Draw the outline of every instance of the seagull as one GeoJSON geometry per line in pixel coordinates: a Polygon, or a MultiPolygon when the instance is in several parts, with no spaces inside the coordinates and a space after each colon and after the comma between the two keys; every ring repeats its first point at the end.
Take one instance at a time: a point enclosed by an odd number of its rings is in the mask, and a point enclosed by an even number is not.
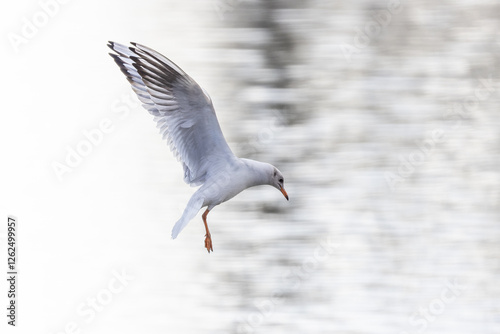
{"type": "Polygon", "coordinates": [[[284,179],[282,173],[271,164],[235,156],[226,142],[217,119],[211,98],[195,81],[173,62],[151,48],[131,42],[132,47],[109,41],[108,45],[115,53],[109,53],[126,77],[143,106],[154,117],[163,139],[167,140],[169,146],[175,157],[182,163],[184,174],[184,181],[191,186],[200,186],[190,199],[181,217],[173,227],[171,238],[175,239],[178,235],[203,207],[207,207],[202,217],[206,232],[205,239],[205,247],[209,253],[213,251],[212,240],[207,221],[207,215],[216,206],[229,200],[247,188],[260,185],[271,185],[280,191],[288,201],[289,199],[284,187],[284,179]]]}

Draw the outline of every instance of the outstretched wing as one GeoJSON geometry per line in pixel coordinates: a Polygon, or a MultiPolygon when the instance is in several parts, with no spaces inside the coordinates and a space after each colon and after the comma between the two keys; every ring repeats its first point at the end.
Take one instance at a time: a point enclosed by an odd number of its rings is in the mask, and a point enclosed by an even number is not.
{"type": "Polygon", "coordinates": [[[167,139],[171,150],[176,158],[182,162],[184,170],[184,181],[194,186],[204,183],[207,175],[223,161],[230,161],[235,158],[223,135],[210,98],[195,81],[174,63],[154,50],[139,44],[131,43],[134,47],[129,47],[113,42],[109,42],[108,46],[117,54],[110,53],[124,74],[146,110],[153,115],[163,139],[167,139]]]}

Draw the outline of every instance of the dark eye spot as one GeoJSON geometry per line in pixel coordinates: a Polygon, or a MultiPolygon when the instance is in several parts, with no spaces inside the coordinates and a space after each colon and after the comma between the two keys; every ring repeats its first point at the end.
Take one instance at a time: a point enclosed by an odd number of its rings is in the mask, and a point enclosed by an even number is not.
{"type": "Polygon", "coordinates": [[[283,183],[283,179],[281,177],[279,180],[279,183],[283,184],[281,183],[283,183]]]}
{"type": "Polygon", "coordinates": [[[276,177],[277,172],[278,171],[274,170],[274,175],[272,176],[276,177]]]}

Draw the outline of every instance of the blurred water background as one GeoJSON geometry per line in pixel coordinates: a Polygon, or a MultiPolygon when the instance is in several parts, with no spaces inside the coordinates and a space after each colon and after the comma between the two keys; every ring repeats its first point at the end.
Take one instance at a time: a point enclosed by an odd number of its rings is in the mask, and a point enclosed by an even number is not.
{"type": "Polygon", "coordinates": [[[10,4],[2,14],[4,74],[1,121],[2,173],[1,214],[15,214],[20,222],[20,329],[25,333],[399,333],[500,333],[500,236],[499,213],[500,166],[499,98],[500,4],[495,1],[277,1],[98,1],[58,3],[57,11],[26,42],[13,47],[11,33],[22,34],[23,17],[31,21],[44,10],[36,0],[10,4]],[[169,233],[194,190],[182,183],[182,170],[160,138],[149,115],[131,94],[131,89],[107,53],[106,40],[121,42],[135,41],[151,47],[171,58],[210,93],[226,138],[237,155],[269,162],[283,171],[290,202],[272,187],[252,188],[213,210],[209,217],[215,253],[208,255],[203,247],[204,228],[199,214],[174,242],[169,233]],[[58,178],[53,162],[65,164],[68,152],[87,140],[85,134],[97,129],[103,121],[111,127],[75,168],[58,178]],[[113,287],[117,271],[132,277],[118,293],[113,287]]]}

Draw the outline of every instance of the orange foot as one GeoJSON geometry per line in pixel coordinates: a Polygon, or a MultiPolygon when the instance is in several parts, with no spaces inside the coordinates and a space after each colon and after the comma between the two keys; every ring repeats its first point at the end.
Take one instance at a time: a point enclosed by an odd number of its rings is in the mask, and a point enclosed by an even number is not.
{"type": "Polygon", "coordinates": [[[210,233],[207,233],[205,236],[205,247],[207,250],[209,254],[211,250],[213,252],[212,242],[210,233]]]}

